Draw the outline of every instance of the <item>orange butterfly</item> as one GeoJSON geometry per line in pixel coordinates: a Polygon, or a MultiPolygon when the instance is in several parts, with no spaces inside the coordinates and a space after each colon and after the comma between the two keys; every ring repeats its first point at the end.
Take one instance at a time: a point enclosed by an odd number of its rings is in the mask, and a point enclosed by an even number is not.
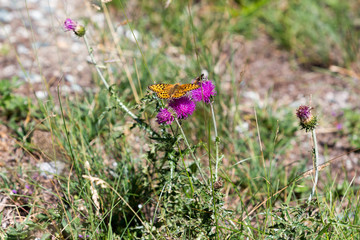
{"type": "Polygon", "coordinates": [[[148,88],[157,94],[157,96],[161,99],[168,99],[179,98],[183,96],[188,92],[196,89],[200,87],[198,84],[178,84],[180,83],[172,84],[165,84],[162,83],[158,84],[150,85],[148,88]]]}

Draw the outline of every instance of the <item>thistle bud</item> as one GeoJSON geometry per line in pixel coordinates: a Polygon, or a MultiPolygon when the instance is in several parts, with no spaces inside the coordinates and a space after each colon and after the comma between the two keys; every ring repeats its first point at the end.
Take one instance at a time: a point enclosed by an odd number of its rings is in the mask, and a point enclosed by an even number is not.
{"type": "Polygon", "coordinates": [[[316,128],[317,124],[317,117],[312,115],[311,113],[312,107],[302,105],[297,109],[296,114],[300,121],[300,125],[304,130],[305,128],[306,132],[310,131],[316,128]]]}
{"type": "Polygon", "coordinates": [[[77,25],[74,31],[75,34],[79,37],[80,37],[84,36],[86,32],[85,27],[81,25],[77,25]]]}

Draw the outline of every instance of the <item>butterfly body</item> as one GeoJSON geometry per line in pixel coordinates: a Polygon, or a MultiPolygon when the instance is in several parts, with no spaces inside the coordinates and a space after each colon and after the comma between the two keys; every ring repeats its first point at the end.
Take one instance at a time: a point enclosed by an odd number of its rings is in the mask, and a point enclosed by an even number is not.
{"type": "Polygon", "coordinates": [[[172,84],[165,84],[161,83],[159,84],[155,84],[148,87],[151,91],[155,92],[160,99],[168,99],[179,98],[183,96],[188,92],[196,89],[200,87],[198,84],[178,84],[180,83],[172,84]]]}
{"type": "Polygon", "coordinates": [[[201,74],[201,75],[195,78],[193,83],[196,84],[200,84],[205,78],[204,74],[201,74]]]}

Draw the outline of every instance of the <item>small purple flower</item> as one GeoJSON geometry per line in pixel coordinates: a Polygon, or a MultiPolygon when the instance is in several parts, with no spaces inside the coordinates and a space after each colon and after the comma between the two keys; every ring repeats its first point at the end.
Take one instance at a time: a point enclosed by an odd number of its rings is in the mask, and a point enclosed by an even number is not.
{"type": "Polygon", "coordinates": [[[170,112],[165,108],[163,109],[161,109],[157,115],[157,122],[160,124],[164,123],[168,125],[170,125],[174,120],[174,118],[170,112]]]}
{"type": "Polygon", "coordinates": [[[76,29],[77,23],[72,20],[69,18],[67,18],[64,22],[64,26],[66,31],[74,31],[76,29]]]}
{"type": "Polygon", "coordinates": [[[90,236],[91,235],[86,235],[86,238],[89,238],[90,236]]]}
{"type": "Polygon", "coordinates": [[[212,81],[208,80],[201,83],[200,84],[200,88],[196,89],[192,91],[192,99],[196,102],[204,101],[206,103],[210,103],[211,99],[212,96],[216,96],[217,92],[216,92],[214,83],[212,81]]]}
{"type": "Polygon", "coordinates": [[[83,235],[79,234],[78,236],[79,238],[83,238],[83,235]]]}
{"type": "Polygon", "coordinates": [[[311,112],[311,107],[303,105],[299,107],[296,112],[297,117],[299,118],[301,122],[305,122],[310,121],[312,117],[311,112]]]}
{"type": "Polygon", "coordinates": [[[84,26],[78,24],[69,18],[67,18],[64,22],[64,27],[66,31],[72,31],[79,37],[80,37],[84,36],[86,31],[84,26]]]}
{"type": "Polygon", "coordinates": [[[336,125],[337,130],[339,130],[343,129],[343,124],[339,123],[336,125]]]}
{"type": "Polygon", "coordinates": [[[312,107],[311,107],[303,105],[296,110],[296,115],[299,119],[301,128],[306,130],[307,131],[311,131],[315,129],[317,125],[318,121],[317,122],[317,117],[312,115],[311,113],[312,107]]]}
{"type": "Polygon", "coordinates": [[[189,98],[189,97],[185,96],[178,99],[174,99],[169,102],[169,106],[176,112],[178,120],[179,119],[185,119],[191,115],[192,115],[195,109],[196,104],[189,98]]]}
{"type": "Polygon", "coordinates": [[[25,188],[30,189],[32,187],[30,185],[26,184],[25,183],[25,188]]]}
{"type": "Polygon", "coordinates": [[[13,189],[12,192],[13,194],[17,194],[17,190],[13,189]]]}

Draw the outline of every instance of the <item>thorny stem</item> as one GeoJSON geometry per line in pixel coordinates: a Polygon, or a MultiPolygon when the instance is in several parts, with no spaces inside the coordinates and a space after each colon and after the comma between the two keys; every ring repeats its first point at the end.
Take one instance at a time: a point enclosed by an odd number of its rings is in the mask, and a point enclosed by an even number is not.
{"type": "Polygon", "coordinates": [[[200,169],[200,165],[198,160],[195,156],[192,149],[191,148],[188,142],[185,134],[177,118],[175,118],[175,120],[182,134],[184,140],[194,160],[196,164],[198,169],[199,169],[200,174],[203,180],[205,180],[204,175],[201,168],[200,169]]]}
{"type": "Polygon", "coordinates": [[[174,163],[171,161],[170,162],[170,174],[169,189],[169,193],[171,192],[172,186],[173,175],[175,167],[174,163]]]}
{"type": "Polygon", "coordinates": [[[93,65],[94,63],[95,69],[96,69],[99,76],[107,89],[109,90],[109,85],[103,76],[100,70],[97,65],[93,55],[93,51],[88,42],[86,35],[83,36],[83,37],[90,57],[92,62],[93,65]]]}
{"type": "Polygon", "coordinates": [[[309,197],[308,201],[310,202],[312,198],[315,194],[315,192],[318,180],[318,171],[319,157],[317,143],[315,129],[313,129],[312,132],[313,144],[314,146],[315,156],[313,164],[315,169],[315,177],[313,186],[312,191],[309,197]]]}
{"type": "Polygon", "coordinates": [[[219,142],[217,129],[215,115],[213,105],[210,101],[210,105],[212,116],[213,121],[215,136],[215,145],[216,157],[215,174],[215,181],[218,181],[218,173],[219,155],[219,142]]]}
{"type": "MultiPolygon", "coordinates": [[[[124,111],[132,118],[137,122],[142,129],[146,130],[149,134],[154,135],[159,135],[154,131],[145,123],[127,108],[123,103],[118,97],[115,97],[117,103],[123,111],[124,111]]],[[[94,65],[97,72],[100,78],[107,89],[112,95],[110,87],[99,68],[97,65],[93,55],[92,49],[89,44],[87,38],[85,34],[83,37],[83,38],[93,65],[94,65]]]]}

